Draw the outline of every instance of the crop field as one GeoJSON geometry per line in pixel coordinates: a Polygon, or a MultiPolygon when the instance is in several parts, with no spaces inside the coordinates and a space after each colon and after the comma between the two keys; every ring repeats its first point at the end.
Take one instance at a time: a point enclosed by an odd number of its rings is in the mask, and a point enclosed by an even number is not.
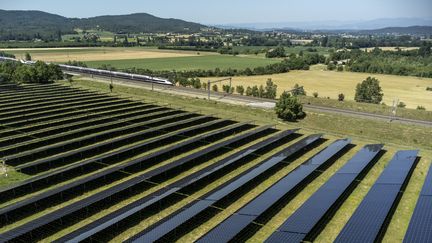
{"type": "MultiPolygon", "coordinates": [[[[260,85],[264,85],[269,77],[278,85],[278,96],[285,90],[291,90],[296,83],[305,88],[307,95],[312,96],[312,92],[318,92],[319,97],[329,97],[337,100],[338,94],[343,93],[346,100],[354,100],[356,85],[361,82],[369,76],[375,77],[379,80],[384,94],[383,101],[388,105],[392,105],[394,99],[398,99],[406,104],[408,108],[415,108],[418,106],[423,106],[428,110],[432,110],[432,92],[425,89],[432,86],[432,79],[428,78],[424,78],[390,75],[374,74],[347,72],[325,71],[322,66],[316,66],[307,71],[302,71],[294,70],[287,73],[261,76],[251,76],[233,77],[233,86],[240,85],[246,86],[260,85]]],[[[202,78],[202,80],[213,80],[221,78],[202,78]]]]}
{"type": "MultiPolygon", "coordinates": [[[[50,62],[63,63],[70,60],[83,61],[101,61],[124,60],[129,61],[126,59],[144,59],[182,57],[198,56],[196,52],[165,50],[161,50],[153,48],[132,48],[130,47],[126,48],[118,47],[114,48],[106,47],[90,47],[88,48],[30,48],[8,49],[0,49],[1,50],[13,54],[18,58],[23,59],[26,52],[30,53],[33,60],[40,60],[50,62]]],[[[211,55],[214,53],[200,53],[200,55],[211,55]]]]}
{"type": "Polygon", "coordinates": [[[98,61],[92,61],[86,62],[89,67],[99,67],[105,63],[120,69],[124,69],[134,67],[155,70],[198,70],[196,69],[213,70],[216,68],[225,69],[232,68],[241,69],[258,67],[280,62],[280,60],[277,60],[244,56],[233,56],[214,54],[215,55],[210,55],[182,57],[138,59],[122,60],[98,61]]]}
{"type": "MultiPolygon", "coordinates": [[[[354,226],[358,216],[357,207],[367,210],[371,195],[368,190],[379,191],[387,180],[392,180],[394,194],[382,199],[382,213],[363,219],[366,225],[370,219],[379,222],[377,231],[367,232],[366,237],[376,237],[387,242],[400,242],[404,238],[413,213],[432,158],[431,152],[425,148],[419,152],[406,141],[403,146],[393,144],[397,139],[387,138],[390,143],[382,145],[367,139],[350,139],[342,135],[326,134],[310,129],[297,129],[303,123],[274,125],[265,121],[270,116],[260,116],[263,111],[231,106],[233,112],[241,111],[236,119],[212,115],[207,109],[220,105],[209,102],[204,106],[203,101],[173,97],[162,98],[151,91],[135,90],[125,95],[135,98],[124,98],[121,92],[124,88],[116,87],[113,95],[104,93],[105,89],[94,89],[90,86],[79,88],[82,83],[78,82],[75,88],[60,84],[40,85],[18,85],[0,84],[0,155],[8,167],[8,178],[0,174],[0,241],[93,241],[98,242],[141,241],[174,241],[189,242],[199,240],[260,242],[279,237],[292,237],[290,228],[283,227],[294,215],[301,220],[309,219],[295,239],[329,242],[354,233],[362,233],[357,227],[343,228],[345,224],[354,226]],[[154,102],[153,96],[173,104],[169,106],[154,102]],[[203,113],[190,108],[197,101],[203,108],[203,113]],[[253,114],[261,118],[254,122],[243,114],[253,114]],[[321,194],[330,195],[329,200],[317,200],[321,194]],[[387,177],[395,170],[399,173],[397,178],[387,177]],[[315,210],[307,210],[307,205],[320,208],[315,210]],[[402,190],[402,199],[397,197],[402,190]],[[189,108],[180,109],[183,104],[189,108]]],[[[430,135],[422,143],[422,147],[430,147],[430,135]]],[[[415,137],[420,139],[422,130],[412,130],[415,137]]],[[[399,129],[402,137],[411,129],[399,129]]],[[[408,237],[416,229],[410,226],[408,237]]]]}

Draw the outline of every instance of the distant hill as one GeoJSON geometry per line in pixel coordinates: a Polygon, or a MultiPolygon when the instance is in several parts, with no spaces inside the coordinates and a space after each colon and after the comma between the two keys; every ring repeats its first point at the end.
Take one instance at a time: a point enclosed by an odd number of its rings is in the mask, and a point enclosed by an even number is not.
{"type": "Polygon", "coordinates": [[[408,27],[390,27],[372,30],[365,30],[359,31],[359,33],[366,34],[389,34],[416,35],[432,35],[432,26],[410,26],[408,27]]]}
{"type": "Polygon", "coordinates": [[[23,40],[32,39],[36,37],[41,37],[45,39],[57,39],[59,34],[74,33],[74,28],[89,29],[94,29],[98,28],[116,33],[132,33],[151,32],[155,33],[166,32],[186,33],[198,31],[205,26],[200,24],[185,21],[177,19],[167,19],[156,17],[152,15],[144,13],[140,13],[125,15],[103,16],[88,18],[68,18],[61,16],[40,11],[28,11],[0,10],[0,40],[14,39],[23,40]]]}

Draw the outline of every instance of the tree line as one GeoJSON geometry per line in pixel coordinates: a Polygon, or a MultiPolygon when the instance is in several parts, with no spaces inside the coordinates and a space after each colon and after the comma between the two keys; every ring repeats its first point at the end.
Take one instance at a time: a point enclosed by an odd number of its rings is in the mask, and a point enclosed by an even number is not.
{"type": "Polygon", "coordinates": [[[431,49],[432,43],[425,43],[417,50],[408,50],[404,51],[400,50],[394,51],[385,51],[375,47],[371,52],[366,52],[358,49],[356,50],[346,50],[332,53],[329,59],[330,64],[341,60],[345,61],[345,69],[354,72],[361,72],[400,75],[403,76],[410,76],[427,77],[432,78],[432,65],[431,67],[432,60],[431,49]]]}
{"type": "Polygon", "coordinates": [[[63,79],[63,73],[58,65],[52,64],[47,64],[41,61],[36,61],[35,65],[28,65],[17,62],[7,61],[5,62],[0,62],[0,82],[5,82],[28,83],[50,83],[54,81],[63,79]]]}

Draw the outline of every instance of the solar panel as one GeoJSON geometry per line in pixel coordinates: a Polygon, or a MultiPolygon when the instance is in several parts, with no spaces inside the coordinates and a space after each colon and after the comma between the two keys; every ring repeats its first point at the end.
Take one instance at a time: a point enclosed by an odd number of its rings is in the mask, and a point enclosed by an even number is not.
{"type": "Polygon", "coordinates": [[[231,216],[202,237],[198,242],[207,242],[218,235],[223,234],[223,242],[233,239],[236,236],[247,226],[259,216],[263,214],[273,206],[287,194],[298,192],[297,188],[310,177],[315,170],[327,162],[351,142],[349,139],[343,139],[334,142],[326,148],[322,150],[310,159],[299,166],[258,196],[244,206],[231,216]],[[248,221],[238,225],[233,225],[236,221],[230,219],[232,218],[240,217],[236,215],[249,216],[248,221]],[[227,231],[222,231],[225,229],[231,229],[227,231]]]}
{"type": "MultiPolygon", "coordinates": [[[[141,183],[145,183],[151,176],[155,176],[156,172],[150,171],[111,187],[107,189],[76,202],[38,218],[23,225],[17,227],[0,235],[0,237],[3,237],[7,240],[11,240],[19,237],[25,234],[32,233],[36,228],[40,231],[43,226],[45,226],[54,221],[72,214],[83,208],[87,207],[107,198],[112,197],[117,194],[129,189],[134,186],[138,186],[141,183]]],[[[245,134],[244,134],[211,146],[214,151],[222,147],[236,142],[247,137],[245,134]]],[[[249,136],[262,132],[270,128],[272,126],[262,126],[246,134],[249,136]]],[[[162,167],[167,167],[166,170],[158,168],[159,173],[164,173],[169,169],[174,168],[174,163],[170,163],[162,167]]],[[[175,165],[180,166],[186,162],[182,159],[175,165]]],[[[196,153],[188,156],[190,160],[195,159],[196,153]]],[[[207,153],[213,150],[207,148],[207,153]]]]}
{"type": "Polygon", "coordinates": [[[432,166],[431,166],[427,175],[422,189],[418,200],[409,224],[408,229],[405,235],[403,242],[406,243],[416,242],[423,243],[427,243],[432,241],[432,178],[432,166]]]}
{"type": "MultiPolygon", "coordinates": [[[[203,116],[194,117],[187,119],[189,115],[186,114],[184,118],[187,118],[174,123],[170,123],[160,126],[136,131],[135,133],[130,133],[119,137],[122,133],[121,128],[115,129],[115,133],[117,136],[111,139],[111,135],[110,131],[100,133],[82,138],[75,139],[62,143],[51,145],[47,149],[42,148],[29,151],[30,153],[25,152],[16,156],[3,158],[7,164],[14,165],[17,170],[23,173],[32,174],[39,172],[40,165],[49,164],[49,168],[58,167],[71,162],[71,157],[74,162],[86,157],[88,154],[93,155],[94,151],[96,151],[100,153],[109,151],[118,146],[122,146],[126,144],[139,141],[150,136],[155,136],[155,134],[167,133],[171,130],[177,130],[188,125],[190,126],[211,120],[215,119],[214,118],[203,116]],[[36,156],[53,154],[55,155],[31,161],[31,159],[37,158],[36,156]],[[60,149],[61,152],[63,148],[71,148],[73,149],[62,153],[55,153],[60,149]],[[99,142],[98,142],[100,138],[105,139],[99,142]],[[87,142],[89,145],[85,146],[87,142]]],[[[170,119],[172,122],[172,117],[170,119]]]]}
{"type": "Polygon", "coordinates": [[[391,217],[390,213],[392,208],[396,206],[397,202],[396,200],[404,183],[407,181],[409,173],[413,169],[418,151],[398,151],[389,163],[356,210],[338,236],[335,242],[372,242],[376,240],[386,228],[386,218],[391,217]]]}
{"type": "Polygon", "coordinates": [[[199,203],[190,203],[186,209],[176,211],[171,216],[160,221],[154,225],[132,237],[128,242],[132,241],[137,242],[141,242],[150,238],[153,239],[158,239],[169,233],[217,201],[228,196],[232,193],[268,170],[292,155],[316,141],[323,135],[312,135],[303,139],[275,154],[255,166],[250,168],[244,172],[219,186],[204,195],[199,203]],[[186,214],[188,219],[179,221],[179,218],[184,218],[186,214]],[[197,206],[204,207],[200,210],[196,210],[197,206]],[[201,205],[208,205],[205,207],[201,205]]]}
{"type": "Polygon", "coordinates": [[[265,242],[278,242],[281,237],[286,235],[280,231],[290,233],[295,232],[299,242],[303,240],[318,224],[320,224],[324,217],[329,220],[325,215],[330,210],[338,203],[345,192],[355,181],[359,174],[362,173],[378,154],[380,150],[375,148],[380,148],[384,145],[367,145],[358,152],[322,186],[298,209],[279,227],[277,231],[268,238],[265,242]],[[346,173],[350,171],[355,173],[346,173]],[[374,148],[373,151],[369,148],[374,148]]]}
{"type": "MultiPolygon", "coordinates": [[[[73,190],[74,188],[78,188],[86,183],[96,180],[96,179],[106,177],[118,171],[127,169],[129,167],[133,166],[138,163],[148,160],[155,159],[158,155],[172,152],[176,148],[180,148],[189,144],[193,141],[198,141],[229,131],[234,131],[240,127],[242,127],[247,123],[239,123],[210,133],[196,137],[193,139],[159,151],[148,155],[108,169],[83,178],[40,194],[22,201],[17,202],[13,204],[0,209],[0,215],[8,214],[25,206],[31,205],[39,201],[57,194],[67,192],[67,190],[73,190]]],[[[196,126],[171,134],[166,135],[166,137],[182,134],[189,130],[195,130],[199,127],[206,127],[212,124],[215,124],[223,122],[223,120],[218,120],[197,126],[196,126]]],[[[147,146],[152,142],[158,142],[160,145],[161,136],[151,141],[146,142],[140,146],[147,146]]],[[[87,161],[87,163],[97,163],[103,160],[101,156],[87,161]]],[[[103,156],[107,158],[118,155],[119,151],[115,151],[103,156]]],[[[48,177],[42,176],[37,179],[39,180],[46,181],[48,177]]],[[[55,173],[60,174],[67,172],[65,171],[55,173]]],[[[9,187],[9,191],[13,189],[9,187]]],[[[78,165],[73,166],[78,168],[78,165]]],[[[35,182],[34,180],[29,182],[35,182]]]]}
{"type": "Polygon", "coordinates": [[[191,174],[188,176],[171,184],[166,187],[134,202],[104,217],[92,222],[92,223],[66,235],[58,240],[61,242],[70,241],[81,241],[123,220],[127,220],[128,217],[143,210],[150,205],[178,191],[183,188],[192,184],[197,183],[201,180],[244,158],[249,155],[267,147],[268,146],[281,140],[295,132],[297,130],[288,130],[279,133],[271,137],[242,150],[234,154],[212,164],[204,169],[191,174]]]}
{"type": "Polygon", "coordinates": [[[275,231],[267,241],[277,243],[287,243],[302,242],[306,235],[302,233],[293,232],[275,231]]]}

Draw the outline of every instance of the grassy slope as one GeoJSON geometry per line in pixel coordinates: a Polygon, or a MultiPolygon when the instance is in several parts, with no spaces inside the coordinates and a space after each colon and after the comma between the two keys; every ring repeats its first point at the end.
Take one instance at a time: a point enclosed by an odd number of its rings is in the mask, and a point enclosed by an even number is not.
{"type": "MultiPolygon", "coordinates": [[[[282,210],[264,227],[254,236],[254,240],[261,241],[270,235],[284,220],[289,215],[297,208],[315,191],[364,144],[384,142],[387,152],[382,159],[378,162],[361,182],[342,206],[321,234],[317,237],[317,242],[330,242],[335,238],[343,225],[350,217],[359,203],[395,152],[400,149],[407,149],[420,148],[422,157],[411,179],[384,238],[384,242],[399,242],[404,236],[428,167],[432,158],[430,131],[422,127],[394,124],[325,114],[311,113],[303,120],[296,123],[285,123],[278,120],[272,112],[263,110],[202,100],[157,93],[135,88],[116,86],[115,93],[135,98],[158,102],[162,104],[171,104],[175,107],[182,107],[187,110],[199,110],[205,114],[216,114],[220,117],[241,120],[255,120],[257,124],[268,124],[275,123],[279,129],[287,129],[301,126],[303,133],[325,132],[327,138],[331,140],[340,137],[352,137],[357,147],[341,158],[325,172],[311,183],[282,210]]],[[[182,239],[191,240],[202,234],[206,228],[221,220],[234,210],[266,188],[295,166],[290,166],[282,172],[275,175],[255,190],[241,198],[239,202],[231,206],[228,211],[220,214],[213,220],[187,235],[182,239]]],[[[109,86],[99,83],[84,81],[77,81],[77,86],[107,91],[109,86]]],[[[301,163],[295,160],[294,165],[301,163]]],[[[308,153],[306,157],[313,154],[308,153]]]]}

